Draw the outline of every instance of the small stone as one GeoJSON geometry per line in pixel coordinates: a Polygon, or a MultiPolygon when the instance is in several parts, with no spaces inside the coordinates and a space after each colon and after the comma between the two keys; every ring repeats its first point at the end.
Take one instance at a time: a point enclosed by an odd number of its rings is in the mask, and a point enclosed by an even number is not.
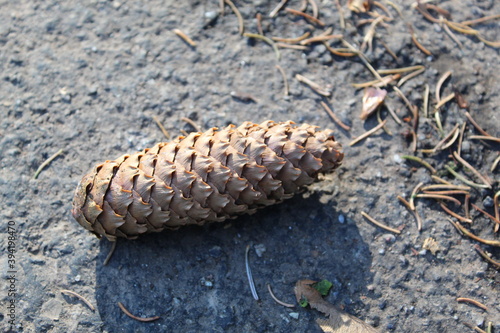
{"type": "Polygon", "coordinates": [[[396,241],[396,237],[392,234],[384,234],[383,236],[382,234],[382,239],[384,239],[384,241],[388,244],[394,243],[396,241]]]}
{"type": "Polygon", "coordinates": [[[294,319],[298,319],[299,317],[299,313],[297,312],[291,312],[290,314],[289,312],[289,316],[294,319]]]}
{"type": "Polygon", "coordinates": [[[484,207],[489,208],[493,207],[494,206],[494,202],[492,198],[489,196],[487,196],[483,201],[483,203],[484,207]]]}
{"type": "Polygon", "coordinates": [[[254,246],[255,251],[258,257],[262,257],[263,254],[266,250],[266,248],[264,244],[258,244],[254,246]]]}
{"type": "Polygon", "coordinates": [[[384,255],[385,253],[385,249],[382,248],[378,250],[378,252],[380,255],[384,255]]]}
{"type": "Polygon", "coordinates": [[[340,214],[338,217],[339,224],[340,223],[342,224],[345,223],[345,219],[344,215],[340,214]]]}
{"type": "Polygon", "coordinates": [[[404,159],[401,158],[399,154],[395,154],[394,156],[393,154],[393,161],[399,164],[400,164],[404,163],[404,159]]]}
{"type": "Polygon", "coordinates": [[[82,276],[78,275],[76,277],[75,275],[74,281],[77,282],[81,281],[81,277],[82,276]]]}

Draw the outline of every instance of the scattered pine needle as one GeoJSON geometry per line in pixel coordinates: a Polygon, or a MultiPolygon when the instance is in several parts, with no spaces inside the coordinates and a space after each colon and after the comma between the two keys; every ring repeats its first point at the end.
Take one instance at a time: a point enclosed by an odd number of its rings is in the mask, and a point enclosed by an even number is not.
{"type": "Polygon", "coordinates": [[[500,162],[500,154],[494,161],[490,169],[491,172],[493,172],[496,168],[500,162]]]}
{"type": "Polygon", "coordinates": [[[493,141],[499,143],[500,143],[500,138],[495,137],[491,136],[485,136],[473,135],[468,137],[469,139],[478,140],[486,140],[493,141]]]}
{"type": "Polygon", "coordinates": [[[465,177],[454,170],[449,166],[447,165],[445,165],[445,167],[449,173],[450,173],[458,179],[464,183],[472,187],[477,188],[490,188],[489,185],[482,184],[478,184],[471,181],[466,178],[465,177]]]}
{"type": "Polygon", "coordinates": [[[112,256],[115,251],[117,243],[117,240],[116,240],[112,242],[112,244],[111,249],[110,249],[108,254],[103,263],[103,266],[106,266],[109,262],[112,256]]]}
{"type": "Polygon", "coordinates": [[[285,11],[291,14],[304,17],[304,18],[313,23],[317,24],[321,26],[325,26],[325,23],[318,19],[308,14],[301,11],[296,10],[289,8],[285,8],[285,11]]]}
{"type": "Polygon", "coordinates": [[[492,188],[492,184],[490,180],[486,179],[486,177],[482,175],[473,167],[466,161],[457,154],[457,152],[453,152],[453,155],[457,160],[459,162],[463,165],[473,173],[486,185],[488,185],[489,188],[492,188]]]}
{"type": "Polygon", "coordinates": [[[449,222],[453,224],[457,230],[458,230],[464,235],[472,239],[487,245],[498,247],[500,247],[500,241],[492,240],[487,240],[479,237],[474,234],[461,225],[459,222],[455,222],[449,218],[448,217],[449,222]]]}
{"type": "Polygon", "coordinates": [[[247,245],[245,253],[245,264],[247,276],[249,283],[252,295],[255,300],[259,300],[259,297],[256,290],[255,285],[253,278],[253,277],[249,263],[249,255],[250,245],[247,245]]]}
{"type": "Polygon", "coordinates": [[[82,301],[84,303],[93,311],[95,311],[95,307],[86,299],[82,296],[75,292],[68,290],[63,289],[59,291],[62,293],[76,297],[82,301]]]}
{"type": "Polygon", "coordinates": [[[386,118],[382,123],[380,123],[372,129],[366,132],[355,139],[349,143],[349,146],[352,146],[368,137],[376,132],[380,129],[386,124],[387,120],[386,118]]]}
{"type": "Polygon", "coordinates": [[[296,306],[293,304],[287,303],[280,300],[275,296],[271,288],[270,284],[267,284],[267,286],[269,293],[275,302],[283,306],[290,308],[294,308],[296,306]]]}
{"type": "Polygon", "coordinates": [[[290,44],[294,44],[298,43],[303,40],[309,37],[311,33],[308,31],[301,36],[294,38],[289,38],[273,37],[271,38],[273,41],[286,43],[290,44]]]}
{"type": "Polygon", "coordinates": [[[276,45],[277,47],[282,48],[286,48],[291,49],[300,50],[304,51],[309,49],[309,47],[307,46],[298,45],[290,44],[279,42],[277,42],[276,45]]]}
{"type": "Polygon", "coordinates": [[[182,39],[188,44],[193,47],[197,46],[196,45],[196,43],[189,37],[183,32],[182,31],[178,29],[174,29],[173,32],[182,39]]]}
{"type": "Polygon", "coordinates": [[[338,39],[343,38],[343,35],[326,35],[322,36],[315,36],[301,41],[300,44],[301,45],[306,45],[317,42],[321,42],[333,39],[338,39]]]}
{"type": "Polygon", "coordinates": [[[417,230],[420,231],[421,231],[422,227],[422,222],[420,216],[415,208],[415,206],[413,210],[409,202],[407,201],[402,197],[398,195],[397,197],[400,202],[413,214],[416,220],[417,224],[417,230]]]}
{"type": "Polygon", "coordinates": [[[427,162],[420,158],[416,156],[408,155],[402,155],[401,158],[412,161],[416,162],[427,168],[432,174],[436,174],[437,172],[438,171],[434,168],[427,162]]]}
{"type": "Polygon", "coordinates": [[[197,132],[202,132],[201,128],[192,120],[188,118],[184,117],[182,117],[181,120],[187,123],[193,127],[197,132]]]}
{"type": "Polygon", "coordinates": [[[283,7],[288,1],[289,0],[281,0],[279,4],[270,12],[269,16],[270,18],[274,18],[277,14],[283,7]]]}
{"type": "Polygon", "coordinates": [[[500,219],[495,218],[495,217],[487,212],[476,205],[472,203],[473,208],[482,213],[492,220],[494,222],[498,224],[496,225],[500,225],[500,219]]]}
{"type": "Polygon", "coordinates": [[[225,3],[230,6],[231,10],[234,12],[237,17],[239,25],[239,34],[242,35],[244,34],[244,22],[243,18],[241,14],[237,8],[231,0],[224,0],[225,3]]]}
{"type": "Polygon", "coordinates": [[[440,95],[441,88],[444,82],[452,75],[452,71],[448,71],[444,73],[438,81],[435,90],[435,96],[436,100],[438,103],[438,105],[441,100],[441,93],[440,95]]]}
{"type": "Polygon", "coordinates": [[[340,120],[331,109],[324,101],[321,101],[321,104],[330,117],[341,127],[348,132],[351,128],[340,120]]]}
{"type": "Polygon", "coordinates": [[[468,298],[460,297],[455,300],[458,302],[464,302],[475,305],[476,306],[486,311],[488,311],[488,309],[486,306],[479,302],[475,300],[468,298]]]}
{"type": "Polygon", "coordinates": [[[361,214],[364,217],[369,221],[379,227],[386,230],[400,235],[401,231],[387,226],[369,216],[368,214],[362,211],[361,214]]]}
{"type": "Polygon", "coordinates": [[[477,124],[468,111],[467,112],[466,110],[465,115],[467,118],[471,123],[482,135],[492,137],[490,134],[485,131],[477,124]]]}
{"type": "Polygon", "coordinates": [[[289,94],[289,86],[285,71],[284,70],[280,65],[277,65],[275,66],[281,74],[283,78],[284,86],[284,96],[288,96],[289,94]]]}
{"type": "Polygon", "coordinates": [[[494,266],[496,267],[494,268],[500,269],[500,262],[494,261],[487,253],[482,250],[480,246],[476,244],[474,248],[475,248],[478,253],[488,262],[494,266]]]}
{"type": "Polygon", "coordinates": [[[130,313],[124,306],[121,302],[117,302],[117,303],[120,308],[125,314],[131,318],[141,322],[149,322],[154,321],[160,319],[160,316],[147,317],[147,318],[138,317],[130,313]]]}
{"type": "Polygon", "coordinates": [[[441,208],[447,213],[452,216],[463,222],[470,223],[468,224],[472,224],[473,221],[472,220],[465,217],[463,217],[456,213],[450,210],[444,203],[440,203],[441,208]]]}
{"type": "Polygon", "coordinates": [[[170,134],[168,132],[162,124],[157,116],[153,115],[152,118],[155,122],[156,124],[160,129],[164,135],[169,141],[171,138],[170,134]]]}
{"type": "Polygon", "coordinates": [[[326,89],[322,88],[320,85],[305,77],[299,74],[296,74],[295,78],[300,82],[305,84],[307,85],[317,93],[323,96],[328,97],[331,95],[331,92],[326,89]]]}
{"type": "Polygon", "coordinates": [[[268,44],[272,47],[275,53],[278,60],[280,60],[281,56],[280,52],[275,42],[271,39],[265,36],[259,34],[249,33],[243,33],[243,36],[250,38],[253,38],[262,40],[268,44]]]}
{"type": "Polygon", "coordinates": [[[64,150],[62,149],[61,149],[51,156],[40,165],[36,171],[33,176],[33,179],[37,179],[42,170],[47,166],[56,158],[61,154],[62,154],[64,150]]]}

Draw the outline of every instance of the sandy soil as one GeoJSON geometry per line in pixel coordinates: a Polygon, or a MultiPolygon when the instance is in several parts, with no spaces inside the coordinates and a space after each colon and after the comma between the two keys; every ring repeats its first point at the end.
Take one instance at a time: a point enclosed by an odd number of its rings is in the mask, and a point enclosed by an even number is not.
{"type": "MultiPolygon", "coordinates": [[[[500,137],[499,51],[470,36],[455,32],[460,47],[439,24],[429,22],[407,2],[396,1],[405,19],[386,3],[393,20],[377,27],[372,51],[364,52],[375,69],[423,65],[426,71],[399,87],[420,110],[417,151],[413,153],[406,134],[412,122],[400,125],[383,109],[390,135],[382,131],[352,147],[348,142],[377,125],[376,116],[360,121],[363,91],[350,85],[375,79],[359,58],[334,56],[319,42],[304,50],[282,49],[279,61],[269,44],[239,35],[237,18],[227,5],[221,17],[218,1],[0,1],[0,165],[2,277],[0,324],[6,331],[27,332],[322,332],[314,321],[320,313],[304,308],[287,309],[275,303],[265,290],[268,282],[281,300],[294,303],[293,286],[298,279],[328,279],[335,285],[327,300],[385,332],[472,332],[463,322],[485,328],[489,321],[500,331],[499,273],[473,250],[476,242],[459,234],[435,199],[417,199],[417,209],[424,222],[419,233],[413,217],[397,198],[398,194],[408,198],[417,183],[432,184],[430,172],[419,164],[405,162],[400,156],[415,155],[426,159],[451,183],[462,184],[443,171],[457,145],[434,154],[423,154],[418,150],[433,148],[441,139],[433,117],[426,118],[422,110],[425,85],[429,84],[431,112],[436,102],[434,91],[441,75],[453,71],[440,92],[445,97],[456,89],[470,104],[470,114],[491,135],[500,137]],[[146,236],[136,241],[120,241],[108,266],[102,264],[112,244],[95,238],[77,224],[70,213],[73,192],[82,175],[96,163],[148,147],[165,138],[153,120],[156,115],[173,136],[194,129],[180,118],[188,117],[203,129],[246,121],[261,122],[265,120],[305,122],[334,129],[345,148],[345,163],[339,170],[287,202],[230,222],[146,236]],[[253,300],[246,277],[244,255],[246,245],[251,244],[250,262],[261,301],[253,300]],[[294,78],[297,73],[331,89],[331,97],[322,97],[294,78]],[[370,224],[359,214],[363,211],[403,233],[396,235],[370,224]],[[324,100],[352,130],[346,132],[334,123],[319,103],[324,100]],[[120,302],[139,317],[162,316],[158,321],[143,323],[127,317],[116,304],[120,302]],[[413,44],[406,24],[411,22],[420,42],[433,54],[428,56],[413,44]],[[441,250],[434,255],[421,247],[427,237],[435,237],[441,250]],[[61,294],[61,288],[79,293],[95,307],[94,312],[75,297],[61,294]],[[34,173],[43,162],[60,149],[64,151],[33,179],[34,173]],[[488,311],[455,300],[466,296],[487,305],[488,311]],[[286,72],[291,93],[285,97],[283,79],[275,67],[278,63],[286,72]],[[171,31],[180,28],[197,43],[191,47],[171,31]],[[10,325],[10,301],[15,300],[14,326],[10,325]],[[236,99],[231,93],[252,95],[254,101],[236,99]],[[15,257],[8,260],[9,230],[15,257]],[[13,281],[16,296],[8,296],[13,281]],[[383,43],[398,57],[391,57],[383,43]]],[[[445,134],[466,122],[461,156],[493,181],[493,189],[471,189],[471,201],[494,215],[493,196],[499,189],[499,168],[489,171],[498,154],[498,144],[469,138],[478,133],[465,118],[465,112],[453,100],[440,109],[445,134]]],[[[247,32],[258,33],[255,15],[261,12],[264,35],[294,38],[309,30],[316,36],[326,29],[283,11],[272,19],[267,16],[278,1],[237,1],[247,32]]],[[[351,13],[344,4],[346,30],[340,29],[340,16],[334,1],[318,1],[321,21],[358,48],[371,25],[356,26],[369,15],[351,13]]],[[[479,1],[440,1],[456,23],[500,13],[499,3],[479,1]]],[[[499,241],[491,220],[472,209],[473,226],[465,226],[483,238],[499,241]]],[[[386,102],[402,119],[411,120],[411,114],[391,84],[386,102]]],[[[500,40],[499,20],[473,26],[491,41],[500,40]]],[[[481,245],[497,262],[500,258],[498,247],[481,245]]],[[[457,169],[475,182],[481,182],[464,168],[457,169]]],[[[301,1],[291,0],[286,7],[300,9],[301,1]]],[[[463,209],[450,203],[450,209],[463,215],[463,209]]],[[[329,43],[338,49],[344,46],[335,39],[329,43]]]]}

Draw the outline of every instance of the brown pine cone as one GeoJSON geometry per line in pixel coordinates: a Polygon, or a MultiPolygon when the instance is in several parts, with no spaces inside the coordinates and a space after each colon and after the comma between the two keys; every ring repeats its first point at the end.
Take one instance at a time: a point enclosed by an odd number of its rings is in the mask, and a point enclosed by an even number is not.
{"type": "Polygon", "coordinates": [[[316,126],[305,124],[297,126],[292,122],[278,123],[266,121],[259,125],[247,122],[238,127],[231,125],[221,130],[213,128],[203,133],[193,133],[169,143],[159,143],[153,147],[131,155],[125,155],[114,161],[107,161],[98,165],[82,179],[75,193],[72,211],[74,218],[84,227],[100,237],[104,234],[110,241],[120,237],[132,239],[144,233],[161,231],[166,228],[174,229],[183,225],[225,220],[246,213],[252,214],[258,209],[290,198],[301,186],[311,184],[319,173],[330,172],[339,166],[343,158],[340,144],[336,142],[330,130],[318,131],[316,126]]]}

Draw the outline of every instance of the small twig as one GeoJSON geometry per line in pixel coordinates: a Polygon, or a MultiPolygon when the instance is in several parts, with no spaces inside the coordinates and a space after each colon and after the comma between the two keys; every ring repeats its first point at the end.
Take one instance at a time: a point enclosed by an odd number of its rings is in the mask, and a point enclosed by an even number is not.
{"type": "Polygon", "coordinates": [[[115,251],[117,243],[116,239],[115,241],[110,242],[112,243],[111,249],[110,249],[108,254],[103,263],[103,266],[106,266],[109,262],[112,256],[115,251]]]}
{"type": "Polygon", "coordinates": [[[412,213],[416,220],[417,224],[417,230],[420,231],[421,231],[422,227],[422,223],[420,215],[419,215],[417,210],[412,208],[409,202],[407,201],[402,197],[398,195],[397,197],[399,201],[403,203],[406,208],[412,213]]]}
{"type": "Polygon", "coordinates": [[[286,43],[290,44],[294,44],[298,43],[303,40],[309,37],[311,33],[308,31],[301,36],[294,38],[289,38],[273,37],[271,38],[273,41],[286,43]]]}
{"type": "Polygon", "coordinates": [[[480,246],[476,244],[474,247],[479,254],[488,262],[494,266],[498,269],[500,269],[500,262],[494,261],[487,253],[482,250],[480,246]]]}
{"type": "Polygon", "coordinates": [[[61,292],[61,293],[70,295],[76,297],[82,301],[84,303],[93,311],[95,311],[95,307],[86,299],[82,296],[75,292],[68,290],[63,289],[59,291],[61,292]]]}
{"type": "Polygon", "coordinates": [[[325,23],[318,19],[308,14],[301,11],[296,10],[289,8],[285,8],[285,11],[294,15],[301,16],[310,21],[321,26],[325,26],[325,23]]]}
{"type": "Polygon", "coordinates": [[[181,120],[187,123],[193,127],[197,132],[202,132],[201,128],[192,120],[188,118],[184,117],[182,117],[181,120]]]}
{"type": "Polygon", "coordinates": [[[245,253],[245,264],[247,276],[249,283],[252,295],[255,300],[259,300],[259,297],[256,290],[255,285],[252,274],[251,269],[249,263],[249,255],[250,245],[247,245],[245,253]]]}
{"type": "Polygon", "coordinates": [[[285,71],[284,70],[280,65],[277,65],[275,66],[281,74],[283,79],[284,85],[284,96],[288,96],[289,94],[289,86],[285,71]]]}
{"type": "Polygon", "coordinates": [[[478,140],[486,140],[493,141],[499,143],[500,143],[500,138],[495,137],[491,136],[484,136],[476,135],[472,135],[468,137],[469,139],[478,140]]]}
{"type": "Polygon", "coordinates": [[[242,35],[244,34],[244,21],[242,16],[238,9],[231,0],[224,0],[225,3],[230,6],[231,10],[234,12],[237,17],[239,25],[239,34],[242,35]]]}
{"type": "Polygon", "coordinates": [[[379,222],[371,217],[366,213],[362,211],[361,214],[364,217],[369,221],[377,226],[386,230],[400,235],[401,231],[387,226],[379,222]]]}
{"type": "Polygon", "coordinates": [[[448,200],[453,202],[457,204],[457,205],[461,205],[461,202],[457,199],[453,197],[444,195],[432,194],[421,193],[416,195],[417,198],[427,198],[441,200],[448,200]]]}
{"type": "Polygon", "coordinates": [[[156,124],[160,129],[164,135],[169,141],[171,138],[170,134],[168,132],[162,124],[157,116],[153,115],[152,118],[155,122],[156,124]]]}
{"type": "Polygon", "coordinates": [[[197,46],[196,45],[196,43],[189,37],[183,32],[182,31],[178,29],[174,29],[173,32],[182,39],[188,44],[193,47],[197,46]]]}
{"type": "Polygon", "coordinates": [[[117,302],[117,303],[120,308],[125,314],[131,318],[141,322],[149,322],[154,321],[160,319],[160,316],[147,317],[147,318],[138,317],[130,313],[124,306],[121,302],[117,302]]]}
{"type": "Polygon", "coordinates": [[[463,217],[456,213],[450,210],[444,203],[440,203],[441,208],[446,212],[452,216],[460,220],[461,221],[471,224],[472,224],[473,221],[470,219],[463,217]]]}
{"type": "Polygon", "coordinates": [[[288,1],[289,0],[281,0],[279,4],[270,12],[269,17],[274,18],[277,14],[283,7],[288,1]]]}
{"type": "Polygon", "coordinates": [[[62,149],[61,149],[47,159],[40,165],[36,171],[33,176],[33,179],[37,179],[42,170],[47,166],[56,158],[61,154],[62,154],[64,150],[62,149]]]}
{"type": "Polygon", "coordinates": [[[386,119],[381,123],[380,123],[372,129],[366,132],[349,143],[349,146],[352,146],[368,137],[383,127],[387,121],[387,119],[386,119]]]}
{"type": "Polygon", "coordinates": [[[250,38],[254,38],[262,40],[271,46],[272,46],[278,60],[280,60],[281,54],[280,56],[280,52],[275,42],[269,38],[265,36],[259,34],[249,33],[243,33],[243,36],[250,38]]]}
{"type": "Polygon", "coordinates": [[[267,286],[269,293],[273,299],[274,301],[283,306],[290,308],[294,308],[296,306],[293,304],[287,303],[280,300],[275,296],[271,288],[270,284],[267,284],[267,286]]]}
{"type": "Polygon", "coordinates": [[[410,155],[402,155],[401,158],[403,158],[406,160],[408,160],[416,162],[421,164],[429,170],[433,175],[437,173],[436,169],[433,168],[430,164],[419,157],[410,155]]]}
{"type": "Polygon", "coordinates": [[[474,234],[462,226],[459,222],[455,222],[452,220],[448,218],[449,222],[453,224],[462,234],[470,238],[487,245],[498,247],[500,247],[500,241],[492,240],[487,240],[479,237],[474,234]]]}
{"type": "Polygon", "coordinates": [[[295,78],[300,82],[306,84],[317,93],[323,96],[328,97],[331,95],[331,92],[323,88],[318,84],[307,78],[299,74],[296,74],[295,78]]]}
{"type": "Polygon", "coordinates": [[[337,117],[331,109],[325,102],[321,101],[321,103],[320,103],[328,114],[338,125],[344,129],[344,130],[349,131],[351,128],[340,120],[341,119],[337,117]]]}
{"type": "Polygon", "coordinates": [[[488,311],[488,309],[486,306],[479,302],[475,300],[468,298],[460,297],[455,300],[458,302],[464,302],[472,304],[486,311],[488,311]]]}
{"type": "Polygon", "coordinates": [[[459,162],[467,168],[473,173],[486,185],[488,185],[489,188],[492,188],[492,184],[490,180],[487,179],[482,175],[473,167],[466,161],[462,158],[455,152],[453,152],[453,155],[457,160],[459,162]]]}

